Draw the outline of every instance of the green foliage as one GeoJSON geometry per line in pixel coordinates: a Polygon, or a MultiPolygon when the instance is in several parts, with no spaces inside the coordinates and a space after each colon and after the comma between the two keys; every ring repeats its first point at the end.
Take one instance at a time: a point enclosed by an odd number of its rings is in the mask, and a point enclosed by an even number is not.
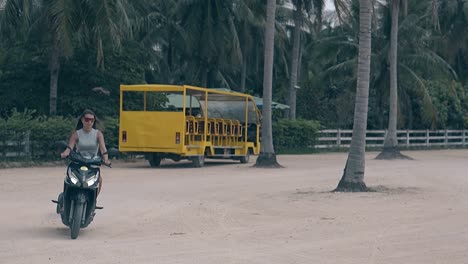
{"type": "Polygon", "coordinates": [[[35,55],[26,55],[25,58],[18,61],[6,62],[0,65],[0,103],[0,117],[6,117],[11,109],[15,108],[21,111],[28,109],[35,109],[39,115],[48,113],[48,106],[49,92],[48,83],[49,85],[47,64],[40,60],[34,60],[35,55]]]}
{"type": "Polygon", "coordinates": [[[14,108],[11,115],[8,119],[0,119],[0,160],[5,158],[9,155],[17,156],[22,155],[26,152],[26,148],[25,141],[28,141],[31,126],[33,127],[37,124],[33,119],[34,110],[27,110],[23,112],[18,112],[14,108]]]}
{"type": "MultiPolygon", "coordinates": [[[[92,109],[105,123],[106,140],[111,145],[117,144],[117,136],[120,84],[156,83],[206,85],[239,89],[241,85],[241,76],[245,77],[246,91],[261,96],[263,84],[263,40],[266,4],[255,0],[232,1],[176,1],[114,1],[112,5],[107,5],[108,1],[32,1],[10,0],[0,12],[0,111],[2,133],[8,129],[22,133],[21,124],[13,125],[15,120],[23,120],[29,115],[35,123],[49,113],[50,76],[49,65],[50,54],[56,36],[61,48],[57,103],[58,116],[75,117],[87,108],[92,109]]],[[[468,72],[467,39],[467,3],[460,0],[438,1],[438,10],[432,10],[431,1],[408,1],[408,15],[401,15],[398,47],[399,127],[413,129],[440,128],[459,128],[468,126],[468,102],[465,98],[468,72]],[[433,12],[438,11],[438,31],[434,29],[433,12]],[[450,80],[460,80],[461,85],[450,80]]],[[[301,47],[301,68],[297,98],[297,117],[310,120],[317,120],[326,128],[352,128],[357,69],[359,18],[357,0],[349,12],[343,13],[343,23],[336,24],[322,19],[323,1],[313,0],[315,20],[305,27],[317,30],[303,31],[301,47]]],[[[387,128],[389,83],[388,56],[391,19],[390,6],[377,1],[375,7],[376,14],[372,32],[372,66],[369,98],[368,129],[387,128]]],[[[287,95],[292,38],[290,21],[294,18],[290,9],[278,8],[276,20],[273,100],[283,102],[287,95]]],[[[297,5],[312,2],[302,0],[292,2],[297,5]]]]}
{"type": "Polygon", "coordinates": [[[104,120],[100,120],[102,121],[101,127],[102,126],[101,130],[104,136],[107,149],[108,148],[118,148],[119,136],[119,118],[108,117],[104,120]]]}
{"type": "Polygon", "coordinates": [[[354,108],[354,91],[352,91],[342,82],[331,83],[321,82],[318,78],[304,82],[302,87],[298,90],[297,97],[297,109],[301,118],[309,120],[318,120],[324,127],[331,128],[352,128],[354,108]]]}
{"type": "MultiPolygon", "coordinates": [[[[32,110],[26,110],[22,112],[13,109],[11,115],[4,119],[0,119],[0,155],[0,162],[5,161],[20,160],[24,161],[29,160],[36,161],[55,160],[59,159],[59,153],[63,150],[56,143],[62,141],[67,142],[76,125],[77,119],[57,116],[53,117],[42,116],[36,116],[36,111],[32,110]]],[[[119,119],[108,117],[102,121],[97,128],[103,132],[105,139],[107,148],[118,148],[119,119]]]]}
{"type": "Polygon", "coordinates": [[[56,141],[67,141],[74,127],[76,120],[68,118],[58,117],[48,117],[44,116],[34,117],[37,111],[31,110],[27,110],[20,112],[13,109],[11,115],[4,119],[0,119],[0,144],[2,147],[0,153],[0,161],[17,160],[55,160],[59,158],[59,150],[56,149],[56,141]]]}
{"type": "MultiPolygon", "coordinates": [[[[110,116],[117,116],[119,109],[119,84],[138,84],[145,83],[145,69],[138,59],[143,56],[134,44],[129,44],[119,53],[110,53],[107,57],[107,67],[103,69],[95,68],[94,53],[87,50],[76,50],[76,56],[63,63],[59,80],[58,99],[58,113],[63,116],[77,116],[85,109],[93,109],[99,117],[110,116]]],[[[47,63],[47,58],[35,53],[26,53],[21,56],[0,65],[0,102],[5,102],[0,105],[0,117],[7,117],[13,107],[21,111],[27,109],[35,109],[37,115],[47,115],[49,108],[49,75],[47,63]]]]}
{"type": "Polygon", "coordinates": [[[98,117],[111,116],[117,116],[119,111],[119,88],[120,84],[138,84],[145,83],[144,72],[144,66],[137,61],[139,55],[137,50],[129,47],[124,49],[121,53],[116,53],[108,54],[107,61],[107,67],[104,69],[99,69],[94,66],[93,55],[81,49],[79,56],[66,62],[64,65],[59,82],[59,91],[60,96],[58,104],[58,112],[64,115],[78,116],[85,109],[90,109],[94,110],[98,117]]]}
{"type": "Polygon", "coordinates": [[[273,123],[273,137],[275,150],[277,153],[306,152],[311,152],[312,148],[310,147],[315,144],[319,134],[320,124],[316,121],[298,119],[296,120],[290,120],[282,119],[273,123]]]}
{"type": "Polygon", "coordinates": [[[426,82],[426,86],[428,87],[432,102],[437,111],[437,128],[459,128],[463,129],[468,124],[464,122],[464,118],[467,114],[467,105],[468,99],[466,96],[466,92],[463,87],[459,82],[447,80],[440,80],[438,81],[430,81],[426,82]]]}
{"type": "Polygon", "coordinates": [[[60,117],[52,117],[41,116],[29,121],[29,139],[31,144],[30,151],[32,160],[54,160],[59,158],[59,152],[64,150],[56,147],[56,142],[63,141],[68,142],[68,139],[73,131],[74,126],[77,124],[75,119],[60,117]]]}

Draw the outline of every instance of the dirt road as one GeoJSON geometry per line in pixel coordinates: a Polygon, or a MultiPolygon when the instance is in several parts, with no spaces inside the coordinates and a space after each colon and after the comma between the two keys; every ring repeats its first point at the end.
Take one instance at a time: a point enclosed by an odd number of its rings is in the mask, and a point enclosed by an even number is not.
{"type": "Polygon", "coordinates": [[[258,169],[235,162],[213,162],[200,169],[194,169],[185,163],[164,163],[160,169],[152,169],[144,162],[115,164],[113,169],[103,168],[104,183],[99,205],[106,207],[97,213],[95,220],[88,228],[81,230],[77,240],[70,240],[69,229],[63,226],[50,200],[55,199],[62,186],[65,167],[6,169],[0,170],[0,263],[191,263],[215,264],[238,263],[254,264],[315,263],[337,264],[388,263],[437,263],[468,264],[468,150],[404,152],[416,160],[382,161],[372,160],[378,153],[367,153],[365,182],[380,191],[371,193],[330,193],[340,179],[346,158],[346,153],[294,156],[278,156],[283,169],[258,169]]]}

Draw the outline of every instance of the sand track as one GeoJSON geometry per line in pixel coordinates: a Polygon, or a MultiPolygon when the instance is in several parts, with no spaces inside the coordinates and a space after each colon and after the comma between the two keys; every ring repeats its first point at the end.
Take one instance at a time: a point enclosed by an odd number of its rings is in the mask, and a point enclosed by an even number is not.
{"type": "Polygon", "coordinates": [[[214,263],[269,263],[338,263],[342,264],[353,263],[451,263],[468,264],[468,150],[441,150],[404,152],[416,160],[377,161],[372,159],[379,153],[367,153],[365,183],[379,191],[371,193],[330,193],[340,179],[346,158],[346,153],[311,155],[278,156],[283,169],[258,169],[235,162],[208,162],[206,167],[194,170],[186,163],[163,162],[162,169],[151,169],[144,161],[133,163],[115,163],[113,169],[103,168],[104,183],[99,202],[105,209],[98,212],[93,223],[81,231],[78,240],[70,240],[68,227],[63,226],[50,200],[55,199],[62,186],[65,167],[48,167],[5,169],[0,170],[0,263],[214,263]]]}

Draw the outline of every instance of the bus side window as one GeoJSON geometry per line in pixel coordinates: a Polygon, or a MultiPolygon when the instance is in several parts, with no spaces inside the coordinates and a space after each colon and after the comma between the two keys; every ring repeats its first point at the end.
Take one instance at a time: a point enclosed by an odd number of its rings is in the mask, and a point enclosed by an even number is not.
{"type": "Polygon", "coordinates": [[[247,129],[247,140],[251,142],[254,141],[256,141],[257,133],[257,125],[254,123],[249,123],[247,129]]]}
{"type": "Polygon", "coordinates": [[[144,111],[144,92],[136,91],[124,91],[123,94],[123,111],[144,111]]]}

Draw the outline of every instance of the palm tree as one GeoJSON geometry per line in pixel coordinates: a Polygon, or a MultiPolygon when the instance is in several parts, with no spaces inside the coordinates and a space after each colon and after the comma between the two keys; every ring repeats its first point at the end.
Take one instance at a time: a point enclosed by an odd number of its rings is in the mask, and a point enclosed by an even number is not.
{"type": "MultiPolygon", "coordinates": [[[[248,76],[247,71],[249,66],[254,66],[253,63],[258,54],[258,49],[262,41],[263,29],[265,22],[265,7],[256,0],[244,0],[242,1],[238,1],[234,10],[234,15],[240,43],[240,47],[242,52],[240,84],[239,88],[234,90],[242,92],[246,92],[246,84],[248,76]]],[[[248,69],[252,72],[253,70],[248,69]]]]}
{"type": "Polygon", "coordinates": [[[370,118],[378,119],[378,128],[382,127],[387,110],[379,106],[387,105],[387,101],[390,96],[388,120],[388,131],[383,152],[376,158],[408,158],[398,153],[396,133],[397,124],[411,128],[413,112],[418,109],[413,107],[415,100],[421,101],[422,108],[420,110],[425,122],[434,127],[437,122],[437,111],[431,97],[429,88],[426,84],[426,80],[445,79],[456,78],[456,73],[445,60],[434,51],[434,37],[428,29],[423,27],[427,16],[421,15],[416,13],[419,7],[413,3],[410,7],[411,13],[406,15],[405,1],[399,3],[403,6],[402,14],[399,18],[395,16],[396,11],[392,11],[396,5],[383,5],[379,8],[381,12],[380,19],[381,23],[375,35],[373,46],[376,51],[373,55],[372,93],[375,94],[374,103],[369,106],[375,108],[370,118]],[[395,19],[398,19],[398,26],[395,26],[395,19]],[[397,58],[396,51],[399,54],[397,58]]]}
{"type": "MultiPolygon", "coordinates": [[[[102,68],[104,64],[104,47],[107,43],[118,47],[121,41],[126,35],[129,25],[126,11],[129,7],[125,0],[118,0],[110,3],[106,0],[77,2],[70,0],[48,0],[36,1],[8,0],[5,5],[5,14],[2,18],[2,24],[20,25],[25,35],[40,35],[47,48],[49,59],[50,86],[49,103],[49,114],[54,116],[57,112],[57,87],[62,59],[72,57],[74,47],[81,44],[90,46],[96,50],[96,65],[102,68]]],[[[10,30],[11,28],[2,25],[2,30],[10,30]]]]}
{"type": "Polygon", "coordinates": [[[468,85],[468,47],[466,44],[468,41],[468,2],[463,0],[432,0],[432,5],[433,21],[436,31],[441,35],[439,44],[436,48],[439,53],[452,65],[461,81],[464,85],[468,85]]]}
{"type": "Polygon", "coordinates": [[[133,37],[137,43],[138,42],[142,49],[147,51],[150,56],[144,59],[148,66],[154,70],[146,72],[149,74],[148,79],[152,82],[174,84],[185,75],[185,68],[178,62],[183,55],[182,53],[186,48],[185,46],[186,34],[185,30],[181,27],[179,19],[177,16],[178,7],[176,0],[156,1],[142,1],[136,7],[138,16],[133,16],[131,20],[133,37]]]}
{"type": "Polygon", "coordinates": [[[273,72],[274,50],[274,33],[276,4],[276,0],[267,0],[267,10],[265,29],[265,41],[264,70],[263,92],[262,125],[261,131],[262,133],[262,139],[261,152],[255,164],[256,167],[281,167],[277,161],[273,145],[272,128],[272,86],[273,72]]]}
{"type": "MultiPolygon", "coordinates": [[[[71,1],[62,1],[58,2],[52,1],[30,1],[8,0],[5,6],[5,16],[2,16],[2,25],[11,23],[20,26],[25,35],[32,34],[45,28],[49,29],[49,55],[50,90],[49,99],[49,115],[56,115],[57,95],[57,85],[60,68],[60,58],[64,56],[66,57],[70,55],[72,50],[72,28],[75,17],[71,1]]],[[[2,30],[8,30],[8,27],[2,27],[2,30]]],[[[26,42],[29,36],[25,36],[26,42]]]]}
{"type": "MultiPolygon", "coordinates": [[[[301,55],[300,53],[301,37],[304,17],[303,12],[310,13],[312,9],[313,1],[311,0],[291,0],[295,8],[293,15],[294,20],[293,43],[293,47],[291,55],[291,70],[289,86],[289,90],[287,99],[287,103],[290,107],[287,111],[289,119],[293,120],[296,119],[296,94],[298,75],[300,68],[301,55]]],[[[319,1],[322,8],[324,6],[323,1],[319,1]]]]}
{"type": "Polygon", "coordinates": [[[367,124],[368,102],[369,94],[370,72],[371,50],[371,21],[373,8],[371,4],[371,0],[360,0],[360,16],[359,51],[357,85],[354,114],[353,135],[347,161],[345,166],[343,175],[335,191],[366,191],[367,187],[364,181],[365,163],[365,143],[367,124]]]}
{"type": "Polygon", "coordinates": [[[390,64],[390,97],[389,99],[390,103],[388,131],[385,137],[383,151],[375,159],[389,159],[404,158],[409,159],[409,157],[402,155],[398,149],[397,128],[398,95],[397,78],[397,67],[398,35],[400,8],[400,1],[404,1],[403,5],[406,6],[406,0],[391,0],[392,5],[391,18],[392,16],[391,32],[389,56],[390,64]]]}
{"type": "Polygon", "coordinates": [[[235,25],[233,13],[234,4],[233,0],[226,1],[210,0],[195,0],[191,1],[180,1],[179,11],[182,27],[186,29],[186,35],[187,47],[185,53],[186,57],[191,61],[192,72],[186,72],[192,76],[192,82],[197,82],[204,87],[215,87],[220,85],[227,86],[227,82],[224,70],[234,65],[239,65],[242,54],[240,47],[238,35],[235,25]]]}

